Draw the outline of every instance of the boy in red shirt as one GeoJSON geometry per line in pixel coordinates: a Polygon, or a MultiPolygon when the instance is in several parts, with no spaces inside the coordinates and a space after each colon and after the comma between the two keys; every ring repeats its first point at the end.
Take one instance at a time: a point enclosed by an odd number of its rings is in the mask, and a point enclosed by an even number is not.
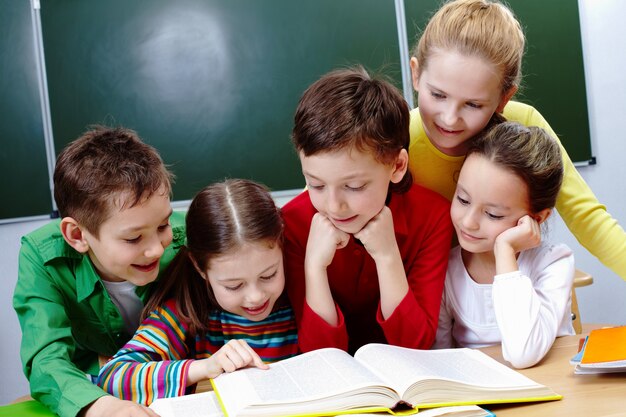
{"type": "Polygon", "coordinates": [[[332,71],[310,86],[303,95],[297,108],[292,138],[299,157],[308,189],[282,208],[286,223],[285,260],[288,292],[298,321],[300,349],[304,352],[323,347],[338,347],[352,353],[366,343],[379,342],[414,348],[429,349],[434,340],[452,233],[448,201],[439,195],[413,183],[408,169],[409,109],[401,94],[388,82],[371,78],[363,68],[332,71]]]}

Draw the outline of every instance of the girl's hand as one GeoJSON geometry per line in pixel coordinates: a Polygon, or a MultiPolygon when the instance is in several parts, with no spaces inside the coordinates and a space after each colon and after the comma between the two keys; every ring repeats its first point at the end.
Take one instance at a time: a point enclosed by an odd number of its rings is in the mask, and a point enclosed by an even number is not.
{"type": "Polygon", "coordinates": [[[494,253],[496,260],[496,273],[501,274],[511,272],[518,270],[516,255],[522,251],[536,247],[541,243],[541,230],[538,222],[528,215],[526,215],[519,219],[516,226],[506,230],[496,237],[494,248],[494,253]]]}
{"type": "Polygon", "coordinates": [[[232,372],[238,369],[250,366],[256,367],[262,369],[268,369],[269,365],[265,364],[255,351],[243,340],[234,339],[228,342],[209,358],[194,361],[191,365],[188,374],[188,385],[192,385],[198,381],[216,377],[225,372],[232,372]]]}
{"type": "Polygon", "coordinates": [[[305,267],[310,270],[321,269],[325,270],[332,261],[336,250],[345,247],[349,241],[350,235],[336,228],[328,218],[320,213],[316,213],[313,218],[310,229],[306,248],[305,267]]]}
{"type": "Polygon", "coordinates": [[[365,248],[376,262],[383,259],[388,259],[397,255],[399,256],[399,251],[396,239],[393,221],[393,217],[390,209],[385,205],[380,212],[375,216],[357,233],[353,236],[361,241],[365,248]]]}

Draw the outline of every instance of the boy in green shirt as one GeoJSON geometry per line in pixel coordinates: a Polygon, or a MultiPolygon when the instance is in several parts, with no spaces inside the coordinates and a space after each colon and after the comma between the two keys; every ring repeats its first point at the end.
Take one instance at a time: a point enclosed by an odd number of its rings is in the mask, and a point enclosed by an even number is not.
{"type": "Polygon", "coordinates": [[[172,212],[170,203],[171,176],[156,150],[139,139],[135,132],[126,129],[95,127],[67,146],[58,157],[54,175],[54,195],[61,217],[23,237],[19,258],[18,279],[13,300],[22,330],[21,358],[32,396],[63,417],[81,415],[89,417],[105,416],[155,415],[152,411],[137,404],[112,397],[93,384],[90,376],[99,374],[99,357],[112,356],[134,333],[139,323],[140,312],[150,292],[150,287],[184,241],[184,215],[172,212]]]}

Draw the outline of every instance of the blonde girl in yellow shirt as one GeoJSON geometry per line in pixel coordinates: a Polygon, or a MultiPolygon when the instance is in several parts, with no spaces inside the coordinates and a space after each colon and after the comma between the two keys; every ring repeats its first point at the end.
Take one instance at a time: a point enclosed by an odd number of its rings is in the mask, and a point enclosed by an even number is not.
{"type": "MultiPolygon", "coordinates": [[[[520,85],[522,59],[525,46],[525,38],[520,24],[510,9],[498,1],[482,0],[454,0],[444,4],[431,18],[413,51],[410,62],[413,86],[418,95],[418,107],[411,112],[410,136],[411,142],[409,151],[410,167],[415,182],[438,192],[451,201],[461,166],[472,138],[488,126],[495,113],[502,113],[506,119],[528,126],[538,126],[557,136],[540,113],[531,106],[511,100],[520,85]]],[[[556,209],[577,240],[604,264],[626,280],[626,234],[624,230],[597,199],[575,168],[565,149],[561,146],[564,168],[563,184],[556,203],[556,209]]]]}

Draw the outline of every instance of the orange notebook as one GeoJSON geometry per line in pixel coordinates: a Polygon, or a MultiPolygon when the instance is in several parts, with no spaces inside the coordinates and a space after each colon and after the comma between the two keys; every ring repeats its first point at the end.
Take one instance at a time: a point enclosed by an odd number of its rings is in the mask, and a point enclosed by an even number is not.
{"type": "Polygon", "coordinates": [[[615,327],[592,330],[587,339],[582,356],[582,358],[575,368],[575,374],[594,374],[603,373],[626,372],[626,326],[615,327]]]}
{"type": "Polygon", "coordinates": [[[590,334],[581,360],[581,364],[603,363],[607,362],[626,361],[626,326],[615,327],[592,330],[590,334]]]}

